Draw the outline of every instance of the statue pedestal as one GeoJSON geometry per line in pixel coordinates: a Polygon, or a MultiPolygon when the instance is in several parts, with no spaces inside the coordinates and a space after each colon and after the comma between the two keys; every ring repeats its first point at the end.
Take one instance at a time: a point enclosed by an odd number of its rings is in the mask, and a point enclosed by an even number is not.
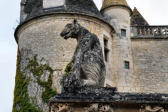
{"type": "Polygon", "coordinates": [[[63,93],[56,96],[50,99],[50,112],[100,112],[98,111],[107,112],[112,112],[112,108],[110,106],[107,102],[117,99],[118,99],[118,95],[117,97],[115,93],[116,92],[116,88],[112,88],[96,87],[78,87],[76,88],[64,88],[64,89],[63,93]]]}
{"type": "Polygon", "coordinates": [[[168,94],[153,94],[123,93],[118,93],[115,88],[95,87],[79,87],[77,88],[65,88],[62,94],[56,95],[55,97],[51,98],[49,103],[50,105],[50,112],[168,112],[166,108],[165,108],[168,103],[168,94]]]}

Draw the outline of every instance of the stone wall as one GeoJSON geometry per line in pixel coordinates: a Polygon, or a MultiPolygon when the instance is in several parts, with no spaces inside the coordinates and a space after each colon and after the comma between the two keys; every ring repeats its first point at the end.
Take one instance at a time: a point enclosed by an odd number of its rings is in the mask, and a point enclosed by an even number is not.
{"type": "Polygon", "coordinates": [[[168,49],[168,40],[166,39],[132,39],[132,47],[133,59],[134,67],[133,65],[134,71],[134,84],[135,92],[152,93],[168,93],[168,84],[167,86],[168,80],[168,49]]]}

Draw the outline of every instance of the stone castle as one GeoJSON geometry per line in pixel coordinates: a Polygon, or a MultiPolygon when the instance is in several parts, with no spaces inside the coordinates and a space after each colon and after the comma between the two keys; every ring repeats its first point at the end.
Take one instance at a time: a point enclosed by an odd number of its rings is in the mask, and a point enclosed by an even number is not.
{"type": "MultiPolygon", "coordinates": [[[[136,8],[132,10],[127,3],[126,0],[104,0],[100,12],[92,0],[21,0],[20,23],[15,32],[15,38],[18,45],[18,56],[17,63],[16,82],[15,86],[13,112],[48,112],[49,110],[48,102],[51,97],[61,92],[61,88],[60,81],[64,74],[65,70],[70,62],[77,44],[77,42],[73,39],[65,40],[60,37],[60,34],[66,24],[71,23],[75,18],[84,27],[88,29],[91,32],[97,35],[100,41],[101,46],[103,49],[104,61],[106,65],[106,70],[105,87],[116,87],[118,92],[125,93],[164,94],[168,94],[168,49],[168,26],[151,26],[147,22],[136,8]]],[[[131,108],[129,111],[118,110],[114,112],[139,112],[131,108]]],[[[163,112],[161,111],[150,111],[153,112],[163,112]]]]}

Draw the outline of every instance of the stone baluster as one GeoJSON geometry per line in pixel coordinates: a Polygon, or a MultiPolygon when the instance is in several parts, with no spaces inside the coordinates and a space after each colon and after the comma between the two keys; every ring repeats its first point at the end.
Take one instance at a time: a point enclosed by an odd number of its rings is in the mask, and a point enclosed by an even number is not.
{"type": "Polygon", "coordinates": [[[136,36],[139,37],[144,37],[155,38],[159,38],[157,37],[162,38],[168,38],[168,26],[136,26],[133,28],[136,28],[136,36]]]}

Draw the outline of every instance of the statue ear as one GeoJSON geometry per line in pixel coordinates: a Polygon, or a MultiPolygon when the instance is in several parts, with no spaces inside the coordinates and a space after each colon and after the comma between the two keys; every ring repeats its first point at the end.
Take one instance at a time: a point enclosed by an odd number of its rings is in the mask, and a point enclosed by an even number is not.
{"type": "Polygon", "coordinates": [[[75,18],[73,22],[74,24],[78,24],[77,20],[75,18]]]}

